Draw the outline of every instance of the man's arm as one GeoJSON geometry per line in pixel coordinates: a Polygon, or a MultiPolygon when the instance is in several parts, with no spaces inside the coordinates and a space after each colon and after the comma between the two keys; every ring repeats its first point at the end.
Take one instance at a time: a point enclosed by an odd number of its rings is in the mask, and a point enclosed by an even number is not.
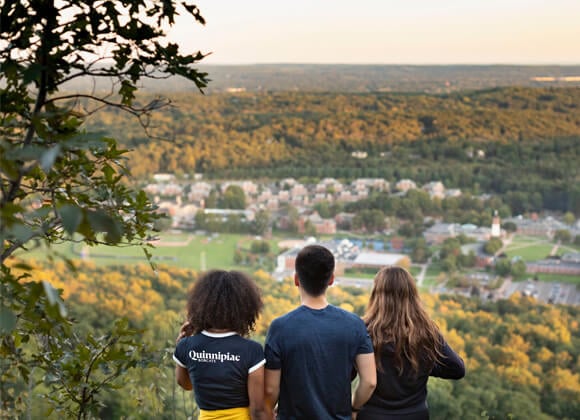
{"type": "Polygon", "coordinates": [[[187,390],[192,390],[193,387],[188,373],[187,369],[184,368],[176,364],[176,368],[175,373],[177,383],[184,389],[187,390]]]}
{"type": "Polygon", "coordinates": [[[280,389],[281,371],[280,369],[277,370],[265,369],[265,399],[267,414],[267,418],[271,419],[274,418],[274,408],[278,401],[280,389]]]}
{"type": "Polygon", "coordinates": [[[356,355],[355,363],[359,377],[359,382],[352,399],[352,407],[359,410],[368,400],[376,387],[377,381],[376,369],[374,353],[366,353],[356,355]]]}

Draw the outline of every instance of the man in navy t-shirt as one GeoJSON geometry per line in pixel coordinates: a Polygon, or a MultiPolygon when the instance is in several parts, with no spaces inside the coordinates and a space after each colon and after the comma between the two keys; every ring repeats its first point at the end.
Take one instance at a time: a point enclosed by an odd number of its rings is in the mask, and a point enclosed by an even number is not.
{"type": "Polygon", "coordinates": [[[325,294],[328,286],[334,282],[334,257],[328,249],[317,245],[310,245],[301,250],[296,259],[294,280],[300,291],[302,306],[273,321],[269,329],[265,344],[266,364],[265,382],[267,402],[271,410],[278,403],[277,415],[279,420],[294,419],[349,419],[370,397],[376,385],[376,371],[372,344],[363,321],[357,316],[327,303],[325,294]],[[354,366],[358,371],[360,380],[351,401],[351,373],[354,366]]]}

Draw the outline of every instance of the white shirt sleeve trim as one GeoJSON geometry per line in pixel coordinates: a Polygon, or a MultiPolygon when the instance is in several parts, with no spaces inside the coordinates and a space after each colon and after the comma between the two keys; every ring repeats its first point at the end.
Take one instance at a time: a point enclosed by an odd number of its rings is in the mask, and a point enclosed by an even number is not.
{"type": "Polygon", "coordinates": [[[176,356],[177,355],[173,354],[173,359],[176,363],[178,365],[183,368],[187,369],[187,366],[182,363],[176,356]]]}
{"type": "Polygon", "coordinates": [[[235,335],[237,335],[237,333],[232,331],[231,332],[217,333],[212,333],[205,330],[204,330],[200,333],[202,334],[209,337],[218,338],[222,338],[229,337],[235,335]]]}
{"type": "Polygon", "coordinates": [[[266,363],[266,359],[263,359],[255,365],[249,368],[251,369],[248,370],[248,374],[250,374],[258,369],[266,363]]]}

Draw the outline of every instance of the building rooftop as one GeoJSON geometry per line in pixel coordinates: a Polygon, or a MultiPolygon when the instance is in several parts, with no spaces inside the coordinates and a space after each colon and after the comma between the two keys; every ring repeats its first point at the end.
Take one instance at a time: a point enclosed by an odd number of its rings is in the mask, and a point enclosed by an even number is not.
{"type": "Polygon", "coordinates": [[[402,259],[407,256],[403,254],[394,254],[386,253],[370,252],[364,251],[359,253],[353,262],[354,264],[365,265],[377,266],[394,265],[398,263],[402,259]]]}

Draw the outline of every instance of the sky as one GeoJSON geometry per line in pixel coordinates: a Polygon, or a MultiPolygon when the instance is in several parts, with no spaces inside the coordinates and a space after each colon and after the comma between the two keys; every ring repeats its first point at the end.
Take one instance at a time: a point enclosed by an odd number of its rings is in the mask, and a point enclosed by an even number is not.
{"type": "Polygon", "coordinates": [[[199,8],[206,21],[206,26],[199,25],[184,14],[178,18],[170,33],[170,39],[178,43],[185,52],[212,53],[203,62],[209,64],[308,63],[379,64],[580,64],[580,0],[291,0],[192,0],[199,8]]]}

